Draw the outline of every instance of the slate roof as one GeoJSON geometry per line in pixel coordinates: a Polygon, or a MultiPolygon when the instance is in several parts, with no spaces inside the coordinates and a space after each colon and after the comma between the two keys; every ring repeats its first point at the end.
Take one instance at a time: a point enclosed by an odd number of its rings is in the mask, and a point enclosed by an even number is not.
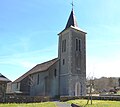
{"type": "Polygon", "coordinates": [[[78,27],[78,26],[75,16],[73,8],[72,10],[67,23],[65,29],[69,28],[71,26],[78,27]]]}
{"type": "Polygon", "coordinates": [[[54,64],[58,61],[58,58],[54,58],[56,59],[53,59],[49,61],[39,64],[38,64],[30,70],[20,77],[14,81],[14,83],[19,82],[22,80],[26,77],[30,75],[31,74],[37,73],[38,72],[42,72],[47,70],[54,64]]]}
{"type": "Polygon", "coordinates": [[[11,82],[9,79],[0,73],[0,82],[11,82]]]}
{"type": "Polygon", "coordinates": [[[77,23],[76,19],[73,8],[71,12],[71,13],[67,22],[65,29],[58,34],[59,35],[66,30],[71,28],[81,32],[87,34],[86,32],[79,28],[77,23]]]}

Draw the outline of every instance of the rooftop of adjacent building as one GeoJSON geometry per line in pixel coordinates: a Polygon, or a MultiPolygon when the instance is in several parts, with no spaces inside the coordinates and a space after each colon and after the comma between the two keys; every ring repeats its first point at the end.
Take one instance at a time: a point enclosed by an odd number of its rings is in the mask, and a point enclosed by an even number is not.
{"type": "Polygon", "coordinates": [[[11,82],[9,79],[0,73],[0,82],[11,82]]]}

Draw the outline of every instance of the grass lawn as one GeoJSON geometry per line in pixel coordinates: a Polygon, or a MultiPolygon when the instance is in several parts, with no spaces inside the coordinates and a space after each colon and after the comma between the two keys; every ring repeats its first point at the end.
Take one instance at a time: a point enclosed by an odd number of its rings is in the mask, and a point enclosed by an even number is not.
{"type": "Polygon", "coordinates": [[[0,107],[56,107],[55,103],[51,102],[47,102],[43,103],[35,103],[21,104],[0,104],[0,107]]]}
{"type": "MultiPolygon", "coordinates": [[[[119,107],[120,107],[120,101],[109,101],[97,100],[93,100],[93,104],[91,106],[90,104],[90,100],[89,103],[87,106],[84,107],[119,107]]],[[[72,103],[83,106],[87,103],[87,100],[71,100],[69,101],[68,102],[68,103],[72,103]]]]}

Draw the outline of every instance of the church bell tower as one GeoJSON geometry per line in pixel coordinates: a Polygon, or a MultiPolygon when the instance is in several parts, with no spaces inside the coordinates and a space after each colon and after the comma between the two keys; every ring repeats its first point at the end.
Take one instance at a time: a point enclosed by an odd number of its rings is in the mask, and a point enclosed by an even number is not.
{"type": "Polygon", "coordinates": [[[60,95],[63,96],[78,96],[85,95],[86,93],[86,32],[83,31],[79,28],[75,17],[74,11],[72,8],[72,10],[69,17],[68,21],[64,30],[58,34],[59,36],[59,48],[58,52],[59,64],[59,79],[60,95]]]}

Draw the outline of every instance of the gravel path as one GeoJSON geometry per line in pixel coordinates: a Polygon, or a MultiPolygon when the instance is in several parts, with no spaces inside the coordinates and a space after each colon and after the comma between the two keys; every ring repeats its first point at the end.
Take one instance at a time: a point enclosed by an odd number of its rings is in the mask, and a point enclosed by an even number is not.
{"type": "Polygon", "coordinates": [[[65,102],[60,102],[56,101],[55,104],[56,102],[57,107],[71,107],[71,105],[65,102]]]}

